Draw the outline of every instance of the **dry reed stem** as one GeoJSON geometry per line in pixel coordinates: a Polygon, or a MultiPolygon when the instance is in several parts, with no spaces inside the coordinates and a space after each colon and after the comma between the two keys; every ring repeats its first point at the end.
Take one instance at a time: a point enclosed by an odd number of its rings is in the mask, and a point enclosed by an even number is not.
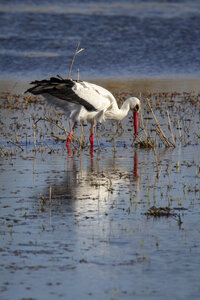
{"type": "Polygon", "coordinates": [[[34,120],[33,125],[33,132],[34,144],[35,152],[37,149],[36,140],[36,136],[35,132],[36,128],[36,124],[34,120]]]}
{"type": "Polygon", "coordinates": [[[158,121],[156,117],[150,104],[150,103],[149,99],[146,99],[148,105],[150,110],[151,110],[153,116],[157,126],[159,135],[163,137],[163,141],[164,140],[166,145],[169,147],[171,146],[169,141],[162,130],[158,121]]]}
{"type": "Polygon", "coordinates": [[[113,141],[114,152],[116,152],[116,123],[114,123],[114,128],[113,141]]]}
{"type": "Polygon", "coordinates": [[[156,152],[156,148],[154,144],[153,150],[154,148],[154,154],[156,162],[157,176],[156,176],[158,180],[159,178],[159,174],[158,161],[156,152]]]}
{"type": "MultiPolygon", "coordinates": [[[[10,154],[8,152],[4,147],[3,145],[1,148],[0,146],[0,151],[2,152],[4,156],[8,156],[10,154]]],[[[0,154],[0,156],[1,156],[1,155],[0,154]]]]}
{"type": "Polygon", "coordinates": [[[181,140],[182,136],[180,128],[180,123],[178,119],[177,123],[178,121],[178,126],[179,136],[181,140]]]}
{"type": "Polygon", "coordinates": [[[48,149],[52,152],[54,152],[54,149],[51,147],[46,143],[44,144],[48,147],[46,148],[50,148],[48,149]]]}
{"type": "Polygon", "coordinates": [[[141,122],[143,130],[147,139],[148,139],[148,136],[145,128],[144,125],[142,113],[142,111],[141,109],[140,116],[141,122]]]}
{"type": "Polygon", "coordinates": [[[52,187],[50,184],[49,191],[49,201],[50,209],[49,214],[50,212],[50,218],[51,216],[51,212],[52,208],[51,210],[52,206],[52,187]]]}
{"type": "Polygon", "coordinates": [[[65,142],[66,140],[66,138],[62,138],[58,136],[56,136],[56,135],[52,133],[51,135],[55,140],[56,138],[56,142],[57,141],[65,142]]]}
{"type": "Polygon", "coordinates": [[[101,150],[100,144],[97,131],[96,127],[96,123],[94,127],[96,139],[98,144],[99,149],[101,150]]]}
{"type": "Polygon", "coordinates": [[[18,147],[23,151],[24,151],[24,148],[17,143],[19,142],[13,142],[11,141],[9,142],[18,147]]]}
{"type": "Polygon", "coordinates": [[[66,78],[70,79],[70,76],[71,72],[74,62],[76,55],[84,50],[83,48],[79,49],[80,43],[80,41],[77,45],[77,47],[72,59],[72,60],[68,74],[68,77],[66,78]]]}
{"type": "Polygon", "coordinates": [[[80,144],[81,149],[83,145],[83,136],[84,132],[83,127],[83,122],[81,119],[81,131],[80,144]]]}
{"type": "Polygon", "coordinates": [[[165,143],[165,139],[164,138],[160,133],[159,129],[157,127],[156,129],[156,133],[160,138],[163,143],[164,145],[165,143]]]}
{"type": "Polygon", "coordinates": [[[167,111],[168,121],[169,128],[171,135],[173,143],[173,146],[176,147],[174,136],[172,131],[171,122],[169,114],[169,111],[167,111]]]}

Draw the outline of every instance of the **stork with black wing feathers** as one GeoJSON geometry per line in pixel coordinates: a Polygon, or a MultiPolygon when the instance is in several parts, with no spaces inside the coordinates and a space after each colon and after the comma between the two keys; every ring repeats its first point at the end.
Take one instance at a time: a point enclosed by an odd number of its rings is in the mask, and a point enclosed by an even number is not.
{"type": "Polygon", "coordinates": [[[89,139],[92,149],[94,145],[93,130],[96,121],[101,122],[107,120],[115,120],[120,121],[128,115],[129,110],[133,111],[135,138],[137,137],[138,131],[138,127],[140,106],[140,100],[135,97],[131,97],[126,100],[120,108],[119,108],[116,100],[110,92],[104,88],[95,84],[83,81],[68,79],[64,79],[59,76],[43,80],[37,80],[30,83],[34,86],[25,91],[37,95],[41,94],[51,103],[63,109],[68,117],[74,122],[72,129],[67,138],[67,146],[69,146],[75,128],[78,122],[82,121],[86,121],[91,124],[90,135],[89,139]]]}

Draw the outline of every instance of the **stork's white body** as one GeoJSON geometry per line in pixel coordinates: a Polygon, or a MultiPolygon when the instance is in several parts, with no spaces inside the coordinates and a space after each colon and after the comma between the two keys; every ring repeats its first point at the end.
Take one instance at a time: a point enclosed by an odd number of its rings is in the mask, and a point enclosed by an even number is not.
{"type": "Polygon", "coordinates": [[[95,84],[89,83],[84,81],[80,82],[74,82],[74,86],[72,87],[72,91],[81,99],[85,100],[95,108],[95,111],[88,111],[83,105],[69,102],[57,97],[50,95],[52,94],[44,93],[43,96],[52,104],[61,107],[66,113],[69,118],[74,122],[87,121],[94,124],[94,121],[102,122],[108,119],[111,120],[115,120],[119,121],[126,117],[130,109],[131,104],[133,101],[135,105],[140,103],[138,98],[132,97],[125,101],[121,108],[119,110],[116,100],[112,94],[106,89],[95,84]]]}
{"type": "MultiPolygon", "coordinates": [[[[101,122],[107,120],[115,120],[119,121],[126,117],[130,109],[131,109],[138,114],[140,107],[140,100],[135,97],[128,98],[123,104],[121,108],[119,109],[117,102],[113,95],[107,90],[95,84],[90,83],[83,81],[77,81],[69,79],[55,78],[54,77],[49,80],[36,81],[31,84],[36,85],[26,91],[36,94],[34,95],[41,94],[52,104],[61,107],[65,111],[66,115],[76,123],[80,121],[86,121],[90,122],[92,126],[91,131],[90,141],[93,140],[93,126],[95,121],[101,122]]],[[[136,123],[134,120],[134,125],[136,130],[136,123]]],[[[73,132],[73,129],[70,135],[70,139],[73,132]]],[[[137,136],[137,130],[135,132],[137,136]]]]}

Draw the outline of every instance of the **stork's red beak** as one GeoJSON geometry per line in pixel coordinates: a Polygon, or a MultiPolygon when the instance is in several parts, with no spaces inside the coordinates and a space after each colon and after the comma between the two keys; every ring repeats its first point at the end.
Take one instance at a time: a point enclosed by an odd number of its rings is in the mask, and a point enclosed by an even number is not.
{"type": "Polygon", "coordinates": [[[135,135],[135,140],[137,138],[138,132],[139,117],[139,112],[133,112],[134,127],[135,135]]]}

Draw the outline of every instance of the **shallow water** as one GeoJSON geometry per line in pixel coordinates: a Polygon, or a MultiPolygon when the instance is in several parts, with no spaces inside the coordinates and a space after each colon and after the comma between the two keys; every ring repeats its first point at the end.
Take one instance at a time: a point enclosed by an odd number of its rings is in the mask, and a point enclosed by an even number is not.
{"type": "MultiPolygon", "coordinates": [[[[67,152],[64,144],[54,142],[51,134],[62,136],[62,131],[53,127],[51,123],[40,121],[37,126],[36,135],[37,146],[42,146],[47,149],[34,151],[32,120],[47,114],[51,115],[49,108],[43,103],[22,103],[11,95],[1,108],[1,144],[0,171],[1,194],[0,199],[0,246],[0,291],[1,299],[81,299],[159,299],[198,299],[200,291],[199,283],[200,275],[199,271],[200,263],[199,255],[200,245],[200,195],[199,184],[200,170],[199,133],[199,100],[187,94],[170,97],[166,95],[162,98],[159,93],[151,97],[151,103],[165,133],[169,136],[166,110],[169,110],[177,147],[166,149],[159,140],[155,155],[153,150],[131,147],[133,137],[131,116],[122,121],[121,129],[108,122],[103,126],[98,126],[99,139],[101,147],[100,152],[96,141],[93,154],[87,148],[79,151],[71,146],[71,154],[67,152]],[[164,207],[169,205],[178,216],[154,218],[144,215],[151,206],[164,207]],[[182,137],[180,138],[177,126],[177,117],[180,122],[182,137]],[[11,143],[16,141],[16,133],[18,142],[24,150],[11,143]],[[156,157],[158,162],[158,171],[156,165],[156,157]],[[114,131],[117,137],[113,140],[114,131]]],[[[143,101],[143,117],[146,128],[153,133],[154,122],[143,101]]],[[[66,124],[64,116],[58,111],[53,110],[54,117],[66,124]]],[[[89,128],[84,126],[84,135],[88,137],[89,128]]],[[[76,134],[80,136],[80,125],[76,134]]],[[[143,134],[140,127],[139,136],[143,134]]]]}
{"type": "Polygon", "coordinates": [[[30,154],[15,158],[1,160],[1,182],[2,186],[1,199],[1,299],[22,299],[31,297],[33,299],[65,299],[69,297],[75,299],[80,297],[98,299],[130,299],[134,296],[143,299],[167,299],[171,296],[177,299],[199,298],[199,234],[200,203],[199,192],[199,154],[194,148],[160,151],[158,155],[162,170],[159,180],[156,179],[154,159],[152,151],[136,151],[118,147],[115,155],[111,149],[104,150],[93,158],[84,151],[70,159],[66,153],[50,155],[46,154],[30,154]],[[180,214],[183,224],[179,226],[176,218],[147,219],[143,214],[151,205],[167,206],[169,201],[173,208],[185,208],[180,214]],[[49,195],[50,185],[52,189],[52,199],[50,204],[49,195]],[[42,197],[47,201],[42,205],[42,197]],[[175,166],[179,160],[179,169],[175,166]]]}
{"type": "Polygon", "coordinates": [[[59,74],[66,78],[72,57],[78,42],[86,49],[81,54],[77,55],[71,76],[77,78],[77,69],[79,69],[81,78],[99,78],[114,77],[123,78],[127,77],[134,78],[143,78],[155,76],[164,77],[178,76],[183,77],[195,77],[200,76],[200,66],[199,51],[200,37],[199,33],[200,21],[200,1],[178,1],[174,2],[168,1],[95,1],[54,1],[13,1],[1,1],[0,8],[0,61],[1,77],[10,76],[17,78],[39,78],[59,74]]]}

